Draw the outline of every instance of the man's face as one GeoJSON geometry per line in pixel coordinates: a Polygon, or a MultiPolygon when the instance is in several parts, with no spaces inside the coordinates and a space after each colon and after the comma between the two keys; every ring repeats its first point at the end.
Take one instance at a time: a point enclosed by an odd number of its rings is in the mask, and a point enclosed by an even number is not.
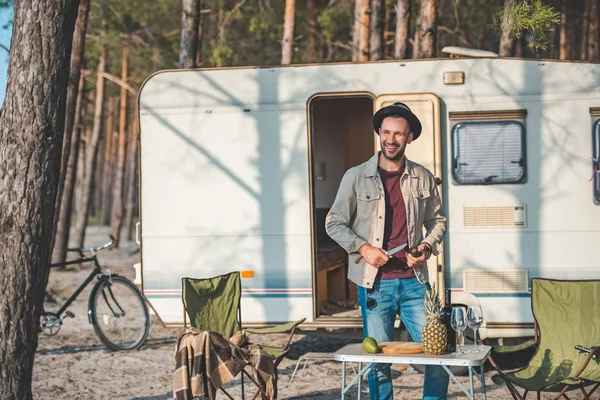
{"type": "Polygon", "coordinates": [[[402,157],[404,155],[407,144],[411,143],[413,136],[407,120],[401,117],[388,117],[383,120],[379,130],[380,142],[382,153],[386,158],[392,161],[399,161],[402,157]]]}

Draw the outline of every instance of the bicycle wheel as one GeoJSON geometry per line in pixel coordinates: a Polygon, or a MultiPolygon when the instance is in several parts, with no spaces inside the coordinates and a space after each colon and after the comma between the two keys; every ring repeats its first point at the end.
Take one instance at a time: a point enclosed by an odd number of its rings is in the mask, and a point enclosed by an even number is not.
{"type": "Polygon", "coordinates": [[[114,350],[132,350],[141,347],[147,339],[150,322],[148,309],[141,293],[135,285],[126,278],[114,275],[101,280],[95,285],[90,298],[90,306],[92,321],[96,334],[107,347],[114,350]]]}

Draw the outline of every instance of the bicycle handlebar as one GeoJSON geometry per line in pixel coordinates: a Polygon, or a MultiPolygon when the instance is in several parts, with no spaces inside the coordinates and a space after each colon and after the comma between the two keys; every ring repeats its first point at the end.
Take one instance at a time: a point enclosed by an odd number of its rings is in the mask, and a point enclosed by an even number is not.
{"type": "Polygon", "coordinates": [[[110,241],[104,244],[97,247],[86,248],[76,249],[67,249],[70,250],[74,251],[78,251],[81,253],[91,253],[106,249],[106,248],[111,247],[114,243],[115,239],[113,235],[111,235],[113,234],[109,235],[110,241]]]}

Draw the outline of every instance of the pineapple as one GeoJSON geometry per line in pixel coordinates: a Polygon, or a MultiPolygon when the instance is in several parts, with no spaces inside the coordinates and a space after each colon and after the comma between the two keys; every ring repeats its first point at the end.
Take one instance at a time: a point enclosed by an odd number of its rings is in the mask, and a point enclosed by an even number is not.
{"type": "Polygon", "coordinates": [[[442,308],[439,296],[434,284],[431,291],[426,290],[425,301],[425,313],[428,321],[422,330],[422,344],[424,353],[430,355],[440,355],[444,353],[447,343],[447,332],[446,327],[441,323],[442,308]]]}

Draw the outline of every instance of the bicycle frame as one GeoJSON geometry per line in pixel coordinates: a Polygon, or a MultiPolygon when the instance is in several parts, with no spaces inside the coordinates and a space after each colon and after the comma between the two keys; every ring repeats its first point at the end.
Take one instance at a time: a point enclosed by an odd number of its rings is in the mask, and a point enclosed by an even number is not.
{"type": "Polygon", "coordinates": [[[56,313],[60,317],[78,296],[96,276],[102,273],[101,268],[99,264],[95,255],[87,258],[76,259],[78,260],[67,261],[63,263],[51,264],[50,267],[60,267],[70,265],[81,264],[90,261],[94,263],[94,269],[87,278],[71,296],[65,303],[56,313]]]}

